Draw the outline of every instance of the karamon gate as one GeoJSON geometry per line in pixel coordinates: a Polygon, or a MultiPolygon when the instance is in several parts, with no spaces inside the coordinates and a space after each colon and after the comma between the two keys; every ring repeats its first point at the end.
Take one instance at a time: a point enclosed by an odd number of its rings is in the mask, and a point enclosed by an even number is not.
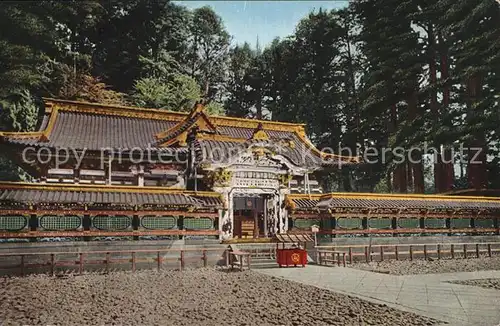
{"type": "Polygon", "coordinates": [[[425,195],[350,193],[324,193],[318,181],[321,175],[351,165],[360,163],[358,158],[320,152],[307,138],[304,125],[300,124],[206,115],[202,105],[197,105],[188,113],[49,99],[45,99],[45,112],[36,132],[0,132],[0,145],[3,151],[33,177],[34,183],[0,183],[0,238],[26,238],[55,237],[90,239],[102,237],[186,237],[217,238],[224,241],[236,241],[240,239],[269,239],[279,234],[309,233],[312,225],[319,225],[319,236],[408,235],[435,234],[499,234],[500,201],[498,197],[450,195],[425,195]]]}

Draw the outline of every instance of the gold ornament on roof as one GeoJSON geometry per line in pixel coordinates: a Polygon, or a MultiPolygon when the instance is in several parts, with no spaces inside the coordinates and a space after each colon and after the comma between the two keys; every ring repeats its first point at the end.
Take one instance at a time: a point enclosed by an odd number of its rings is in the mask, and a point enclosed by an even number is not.
{"type": "Polygon", "coordinates": [[[220,168],[214,171],[207,171],[205,177],[206,184],[212,187],[219,187],[228,186],[233,174],[233,172],[223,168],[220,168]]]}
{"type": "Polygon", "coordinates": [[[253,140],[269,140],[269,136],[267,134],[264,130],[262,123],[259,123],[259,124],[255,130],[251,138],[253,140]]]}

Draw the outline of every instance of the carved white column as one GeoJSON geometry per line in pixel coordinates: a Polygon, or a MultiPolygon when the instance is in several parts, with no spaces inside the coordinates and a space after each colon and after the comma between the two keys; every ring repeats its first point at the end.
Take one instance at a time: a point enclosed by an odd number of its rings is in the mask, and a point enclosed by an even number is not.
{"type": "Polygon", "coordinates": [[[264,196],[263,203],[263,216],[264,220],[263,224],[264,230],[264,237],[268,237],[268,208],[267,210],[268,204],[268,200],[267,196],[264,196]]]}
{"type": "Polygon", "coordinates": [[[284,204],[285,202],[286,196],[289,192],[289,188],[287,189],[281,189],[279,195],[279,201],[277,209],[278,209],[279,229],[279,233],[286,233],[288,230],[288,212],[284,204]]]}
{"type": "Polygon", "coordinates": [[[224,208],[219,211],[219,240],[228,240],[233,238],[234,230],[233,204],[233,196],[229,194],[229,189],[225,188],[214,188],[214,191],[221,193],[222,197],[226,204],[224,208]]]}
{"type": "Polygon", "coordinates": [[[137,180],[138,186],[143,187],[144,185],[144,167],[143,165],[139,165],[138,173],[137,178],[138,178],[137,180]]]}

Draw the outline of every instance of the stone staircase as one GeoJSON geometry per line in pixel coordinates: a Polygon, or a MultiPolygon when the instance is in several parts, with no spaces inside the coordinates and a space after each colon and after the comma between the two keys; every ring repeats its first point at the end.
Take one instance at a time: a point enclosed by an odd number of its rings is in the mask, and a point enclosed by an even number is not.
{"type": "MultiPolygon", "coordinates": [[[[245,243],[243,244],[230,244],[229,249],[233,251],[242,251],[250,253],[251,261],[251,269],[266,268],[273,268],[278,267],[276,260],[276,244],[270,243],[245,243]]],[[[240,262],[238,261],[234,264],[239,266],[240,262]]]]}

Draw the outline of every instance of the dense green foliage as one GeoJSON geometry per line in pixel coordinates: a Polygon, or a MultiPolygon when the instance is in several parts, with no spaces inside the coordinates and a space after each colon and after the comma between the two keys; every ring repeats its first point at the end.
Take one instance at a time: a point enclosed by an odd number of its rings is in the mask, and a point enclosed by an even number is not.
{"type": "Polygon", "coordinates": [[[312,12],[299,22],[294,33],[285,39],[277,39],[263,48],[247,44],[231,45],[231,37],[219,16],[208,7],[192,10],[168,1],[115,0],[106,2],[88,1],[84,2],[70,1],[6,2],[0,4],[0,121],[2,130],[34,130],[38,119],[39,97],[46,96],[106,103],[125,104],[185,111],[202,99],[211,113],[306,123],[309,136],[318,147],[330,147],[337,153],[340,147],[363,154],[372,149],[401,147],[415,160],[421,159],[427,163],[398,162],[393,154],[385,159],[321,177],[331,189],[406,192],[441,192],[459,188],[500,188],[499,129],[500,121],[500,8],[496,0],[355,0],[342,10],[312,12]],[[468,164],[470,152],[465,151],[465,162],[446,163],[461,145],[484,149],[483,164],[468,164]],[[445,149],[431,161],[432,151],[423,151],[425,146],[445,149]]]}

